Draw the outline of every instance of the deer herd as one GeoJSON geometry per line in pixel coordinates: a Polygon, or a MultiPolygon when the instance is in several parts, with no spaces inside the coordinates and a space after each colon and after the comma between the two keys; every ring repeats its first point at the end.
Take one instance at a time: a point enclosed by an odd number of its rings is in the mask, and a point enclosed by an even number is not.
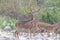
{"type": "Polygon", "coordinates": [[[24,21],[20,21],[16,22],[15,26],[16,26],[15,36],[16,34],[17,36],[21,33],[19,32],[25,32],[36,33],[47,32],[48,33],[52,32],[59,33],[60,31],[60,24],[58,23],[51,24],[47,23],[41,22],[34,18],[33,13],[35,13],[31,10],[29,13],[29,18],[31,19],[24,21]],[[58,32],[55,32],[56,31],[58,32]]]}

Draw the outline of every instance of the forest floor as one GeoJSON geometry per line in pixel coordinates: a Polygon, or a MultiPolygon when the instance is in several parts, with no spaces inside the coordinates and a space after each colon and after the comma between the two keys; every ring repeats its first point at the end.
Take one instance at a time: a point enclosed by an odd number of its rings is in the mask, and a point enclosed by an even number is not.
{"type": "Polygon", "coordinates": [[[50,34],[46,33],[38,33],[32,34],[31,32],[31,36],[29,33],[21,33],[21,36],[20,34],[19,39],[18,38],[14,36],[14,31],[9,32],[0,30],[0,40],[55,40],[60,40],[60,34],[57,34],[57,35],[54,33],[48,33],[50,34]]]}

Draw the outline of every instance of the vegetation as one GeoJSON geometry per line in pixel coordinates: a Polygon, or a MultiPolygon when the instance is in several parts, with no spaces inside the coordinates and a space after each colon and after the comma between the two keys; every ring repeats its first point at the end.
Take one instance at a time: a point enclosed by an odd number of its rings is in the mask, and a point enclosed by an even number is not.
{"type": "Polygon", "coordinates": [[[0,0],[0,30],[2,27],[2,29],[7,25],[9,25],[13,28],[11,29],[15,29],[15,23],[16,21],[22,19],[20,18],[24,19],[25,17],[23,16],[27,16],[29,12],[31,7],[35,10],[38,9],[40,9],[40,11],[35,13],[35,15],[34,16],[39,20],[43,22],[45,22],[53,24],[55,22],[59,22],[60,24],[60,0],[0,0]],[[22,16],[21,17],[21,15],[22,15],[22,16]]]}

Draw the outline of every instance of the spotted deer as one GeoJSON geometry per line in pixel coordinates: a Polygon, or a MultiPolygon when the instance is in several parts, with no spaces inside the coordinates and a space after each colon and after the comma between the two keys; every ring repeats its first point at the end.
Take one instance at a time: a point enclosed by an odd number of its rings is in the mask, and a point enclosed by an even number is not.
{"type": "Polygon", "coordinates": [[[36,12],[32,12],[32,9],[29,13],[29,18],[32,18],[30,20],[24,21],[20,21],[16,22],[15,26],[16,24],[16,29],[15,33],[18,37],[20,33],[21,32],[25,32],[36,33],[40,33],[41,31],[45,31],[49,33],[49,32],[53,31],[53,26],[50,24],[38,21],[37,18],[36,20],[34,16],[33,18],[33,13],[34,13],[36,12]]]}
{"type": "MultiPolygon", "coordinates": [[[[30,10],[28,18],[29,17],[31,19],[27,20],[21,21],[16,22],[15,27],[16,25],[16,29],[15,33],[17,36],[20,32],[24,31],[27,32],[25,31],[30,32],[32,32],[29,30],[31,30],[34,23],[33,20],[34,19],[32,13],[34,13],[38,11],[33,12],[33,10],[30,10]]],[[[39,8],[39,10],[40,10],[40,9],[39,8]]],[[[35,23],[36,23],[36,22],[35,21],[35,23]]],[[[33,28],[34,28],[34,27],[33,26],[33,28]]]]}

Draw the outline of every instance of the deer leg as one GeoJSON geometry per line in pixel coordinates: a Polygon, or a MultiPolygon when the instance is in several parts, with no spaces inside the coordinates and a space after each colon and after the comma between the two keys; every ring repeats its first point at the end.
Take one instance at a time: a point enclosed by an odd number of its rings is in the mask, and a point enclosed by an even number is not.
{"type": "Polygon", "coordinates": [[[15,37],[19,38],[19,31],[16,30],[15,33],[15,37]]]}
{"type": "Polygon", "coordinates": [[[31,40],[31,30],[29,30],[29,40],[31,40]]]}
{"type": "Polygon", "coordinates": [[[15,32],[15,37],[18,35],[17,30],[15,32]]]}

